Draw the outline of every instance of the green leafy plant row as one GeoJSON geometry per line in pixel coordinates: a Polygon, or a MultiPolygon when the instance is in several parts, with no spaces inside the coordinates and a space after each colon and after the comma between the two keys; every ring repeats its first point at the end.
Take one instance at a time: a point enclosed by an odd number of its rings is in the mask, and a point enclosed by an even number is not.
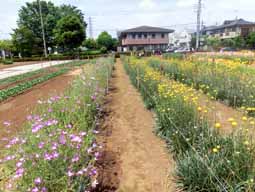
{"type": "Polygon", "coordinates": [[[0,90],[0,101],[6,100],[8,98],[12,96],[15,96],[22,93],[28,89],[29,89],[36,85],[46,81],[55,77],[63,74],[67,72],[69,70],[67,69],[62,69],[58,71],[47,75],[45,76],[40,77],[36,79],[34,79],[30,81],[24,82],[26,83],[21,83],[13,87],[2,90],[0,90]]]}

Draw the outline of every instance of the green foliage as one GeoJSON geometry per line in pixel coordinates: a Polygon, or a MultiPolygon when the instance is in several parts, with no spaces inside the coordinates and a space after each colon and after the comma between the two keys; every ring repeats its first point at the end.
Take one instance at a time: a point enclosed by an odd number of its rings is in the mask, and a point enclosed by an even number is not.
{"type": "Polygon", "coordinates": [[[206,42],[204,43],[208,46],[213,48],[214,49],[219,49],[221,45],[221,42],[219,38],[212,37],[208,37],[207,39],[206,37],[206,42]]]}
{"type": "MultiPolygon", "coordinates": [[[[21,53],[23,57],[24,56],[38,55],[42,55],[43,51],[42,29],[39,11],[39,1],[35,1],[31,2],[27,2],[26,5],[21,8],[19,12],[19,18],[17,22],[18,24],[18,28],[14,30],[13,38],[14,44],[17,49],[17,53],[21,53]]],[[[57,45],[54,36],[54,30],[56,30],[57,25],[58,21],[65,17],[72,16],[77,17],[81,24],[83,28],[86,28],[86,24],[84,20],[84,16],[82,12],[74,6],[68,5],[55,6],[52,2],[49,2],[41,0],[42,14],[44,24],[45,28],[45,35],[47,47],[53,48],[57,45]]]]}
{"type": "Polygon", "coordinates": [[[93,49],[91,50],[97,49],[98,46],[96,40],[93,39],[93,38],[89,38],[87,39],[83,42],[83,46],[84,46],[88,49],[93,49]]]}
{"type": "Polygon", "coordinates": [[[13,42],[10,40],[0,40],[0,50],[11,51],[15,50],[14,49],[13,42]]]}
{"type": "Polygon", "coordinates": [[[80,46],[85,38],[85,28],[83,24],[79,19],[78,17],[74,16],[67,16],[65,17],[64,17],[58,21],[57,26],[54,32],[55,32],[55,38],[58,44],[59,45],[65,47],[63,48],[68,48],[68,50],[72,50],[80,46]]]}
{"type": "Polygon", "coordinates": [[[108,50],[112,50],[114,46],[114,41],[115,41],[110,34],[105,31],[103,32],[98,36],[97,43],[100,48],[104,47],[108,50]]]}
{"type": "Polygon", "coordinates": [[[31,30],[24,26],[20,26],[19,28],[15,29],[13,35],[12,33],[12,38],[14,46],[15,47],[17,52],[21,53],[22,56],[30,56],[35,53],[38,53],[38,46],[40,42],[39,42],[40,40],[33,35],[35,34],[31,30]]]}
{"type": "Polygon", "coordinates": [[[6,59],[1,62],[5,65],[8,65],[13,64],[13,60],[9,59],[6,59]]]}
{"type": "Polygon", "coordinates": [[[107,48],[104,46],[100,48],[100,52],[103,53],[107,53],[107,48]]]}
{"type": "Polygon", "coordinates": [[[247,38],[247,43],[250,48],[255,48],[255,32],[253,32],[249,34],[247,38]]]}
{"type": "Polygon", "coordinates": [[[235,43],[234,39],[225,39],[220,43],[225,47],[235,47],[235,43]]]}

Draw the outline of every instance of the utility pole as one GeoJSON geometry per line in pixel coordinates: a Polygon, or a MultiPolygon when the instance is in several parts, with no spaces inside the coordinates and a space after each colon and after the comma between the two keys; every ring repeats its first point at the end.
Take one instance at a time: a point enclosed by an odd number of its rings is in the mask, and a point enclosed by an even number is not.
{"type": "Polygon", "coordinates": [[[93,18],[89,17],[89,34],[90,38],[93,38],[93,28],[92,19],[93,18]]]}
{"type": "Polygon", "coordinates": [[[196,40],[196,49],[198,52],[200,41],[200,36],[201,24],[201,20],[202,4],[202,0],[198,0],[198,4],[197,17],[197,25],[196,40]]]}
{"type": "Polygon", "coordinates": [[[38,0],[39,6],[39,11],[41,23],[42,31],[43,40],[44,50],[44,54],[46,58],[48,57],[47,50],[46,42],[45,35],[44,24],[42,15],[42,11],[41,4],[40,0],[38,0]]]}

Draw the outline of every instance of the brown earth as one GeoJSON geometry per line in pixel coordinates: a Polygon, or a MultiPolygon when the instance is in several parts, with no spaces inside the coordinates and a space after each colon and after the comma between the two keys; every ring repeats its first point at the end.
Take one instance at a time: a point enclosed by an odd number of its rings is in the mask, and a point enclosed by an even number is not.
{"type": "Polygon", "coordinates": [[[51,96],[58,95],[64,92],[64,91],[69,85],[71,81],[76,75],[80,74],[81,69],[77,69],[74,71],[70,71],[69,73],[59,76],[41,84],[35,86],[24,93],[15,97],[9,99],[1,103],[0,104],[0,147],[1,145],[1,138],[5,137],[9,137],[17,134],[22,129],[22,125],[26,120],[27,115],[31,114],[37,104],[39,99],[45,99],[51,96]],[[3,126],[4,121],[11,121],[11,126],[7,127],[3,126]]]}
{"type": "Polygon", "coordinates": [[[104,141],[104,154],[100,164],[102,169],[101,178],[99,178],[101,185],[97,191],[112,192],[112,191],[125,192],[167,192],[176,191],[174,182],[172,177],[175,166],[176,165],[166,149],[165,143],[158,137],[154,134],[155,121],[152,113],[145,108],[141,97],[137,90],[132,86],[127,75],[126,74],[120,60],[118,60],[111,85],[110,93],[107,97],[107,102],[106,106],[107,110],[107,115],[104,123],[102,132],[99,140],[104,141]]]}

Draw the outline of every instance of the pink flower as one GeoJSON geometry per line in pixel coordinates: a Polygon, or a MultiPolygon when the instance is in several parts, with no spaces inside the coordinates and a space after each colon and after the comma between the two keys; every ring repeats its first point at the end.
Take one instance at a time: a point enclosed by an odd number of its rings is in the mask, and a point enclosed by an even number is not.
{"type": "Polygon", "coordinates": [[[42,149],[44,147],[45,143],[44,142],[40,142],[38,146],[39,149],[42,149]]]}
{"type": "Polygon", "coordinates": [[[4,120],[3,125],[8,127],[12,124],[8,121],[5,121],[4,120]]]}
{"type": "Polygon", "coordinates": [[[23,164],[22,162],[17,162],[16,165],[17,168],[21,168],[23,164]]]}
{"type": "Polygon", "coordinates": [[[72,159],[72,161],[73,163],[79,161],[80,158],[79,155],[75,155],[72,159]]]}
{"type": "Polygon", "coordinates": [[[67,173],[68,177],[70,177],[74,176],[74,173],[69,170],[67,173]]]}
{"type": "Polygon", "coordinates": [[[72,142],[81,143],[82,142],[82,138],[78,136],[75,136],[71,137],[71,139],[72,142]]]}
{"type": "Polygon", "coordinates": [[[66,143],[66,139],[64,135],[62,133],[59,138],[59,142],[61,145],[65,145],[66,143]]]}
{"type": "Polygon", "coordinates": [[[42,183],[42,179],[39,177],[35,179],[34,182],[37,186],[38,185],[42,183]]]}
{"type": "Polygon", "coordinates": [[[37,187],[36,187],[32,189],[31,192],[39,192],[39,188],[37,187]]]}

